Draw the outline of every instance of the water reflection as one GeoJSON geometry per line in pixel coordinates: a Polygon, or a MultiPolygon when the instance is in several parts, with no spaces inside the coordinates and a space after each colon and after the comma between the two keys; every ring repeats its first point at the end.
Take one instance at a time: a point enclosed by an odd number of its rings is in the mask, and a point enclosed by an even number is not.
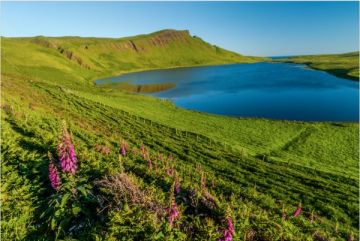
{"type": "Polygon", "coordinates": [[[133,84],[175,83],[176,87],[168,90],[150,94],[158,97],[172,99],[178,106],[190,109],[212,113],[234,116],[259,117],[294,120],[333,121],[356,121],[358,117],[358,82],[342,79],[321,71],[316,71],[309,69],[302,65],[283,63],[257,63],[255,64],[242,64],[173,69],[148,71],[128,74],[121,76],[99,81],[109,81],[117,82],[128,81],[133,84]]]}

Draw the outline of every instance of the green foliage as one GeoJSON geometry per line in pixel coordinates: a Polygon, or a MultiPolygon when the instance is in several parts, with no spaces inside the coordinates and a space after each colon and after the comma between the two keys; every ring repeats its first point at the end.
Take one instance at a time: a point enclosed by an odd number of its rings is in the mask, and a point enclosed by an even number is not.
{"type": "MultiPolygon", "coordinates": [[[[56,234],[64,240],[214,240],[222,236],[218,231],[224,228],[224,218],[230,213],[234,220],[235,232],[234,240],[303,240],[322,239],[345,240],[352,232],[355,240],[359,237],[358,226],[358,123],[309,123],[253,119],[231,118],[194,112],[177,108],[169,102],[115,90],[93,88],[92,80],[119,72],[144,68],[173,67],[178,63],[190,64],[197,61],[209,64],[216,59],[212,53],[202,62],[195,49],[187,50],[197,55],[192,59],[180,59],[183,48],[176,43],[162,50],[158,47],[152,47],[148,54],[135,54],[132,49],[120,55],[115,49],[130,40],[66,38],[42,38],[45,42],[32,39],[11,39],[3,38],[1,116],[2,124],[2,207],[2,240],[53,240],[56,234]],[[67,121],[79,161],[79,168],[75,179],[65,176],[62,188],[57,193],[52,189],[48,177],[48,163],[47,152],[55,152],[60,126],[63,119],[67,121]],[[97,183],[107,177],[117,176],[121,172],[131,177],[133,187],[141,193],[142,202],[114,201],[113,192],[99,187],[97,183]],[[174,196],[180,213],[171,229],[168,224],[168,218],[165,211],[175,178],[165,172],[170,168],[174,168],[181,182],[181,192],[174,196]],[[148,150],[153,164],[152,170],[139,154],[133,154],[133,148],[138,151],[143,143],[148,150]],[[82,59],[82,66],[76,58],[70,59],[56,48],[51,48],[51,42],[69,51],[82,59]],[[125,139],[129,146],[128,154],[119,161],[119,141],[125,139]],[[304,209],[298,218],[290,217],[300,201],[304,209]],[[179,52],[174,54],[174,59],[161,58],[176,47],[179,52]],[[160,154],[165,157],[172,155],[174,161],[161,161],[160,154]],[[97,145],[106,146],[110,151],[102,152],[97,145]],[[109,54],[112,49],[117,54],[109,54]]],[[[147,48],[151,35],[132,38],[137,46],[147,48]]],[[[222,61],[231,63],[232,53],[226,52],[222,61]]],[[[194,38],[197,44],[205,45],[200,39],[194,38]]],[[[240,61],[242,57],[232,57],[240,61]]]]}
{"type": "Polygon", "coordinates": [[[109,214],[109,221],[106,223],[109,229],[104,240],[155,240],[163,240],[164,234],[160,230],[160,226],[156,223],[156,219],[155,215],[144,211],[140,206],[130,209],[128,205],[124,205],[122,209],[116,211],[109,214]]]}
{"type": "Polygon", "coordinates": [[[87,183],[87,179],[81,178],[77,178],[70,174],[61,174],[62,185],[58,191],[50,196],[48,202],[48,208],[43,212],[41,217],[46,219],[50,229],[54,231],[56,239],[69,235],[74,236],[82,230],[91,227],[93,220],[96,216],[97,201],[91,191],[91,185],[87,183]]]}

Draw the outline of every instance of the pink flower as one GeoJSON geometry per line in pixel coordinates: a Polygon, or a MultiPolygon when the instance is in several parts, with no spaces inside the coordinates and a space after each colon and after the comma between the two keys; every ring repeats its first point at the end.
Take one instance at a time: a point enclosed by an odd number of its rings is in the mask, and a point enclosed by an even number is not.
{"type": "Polygon", "coordinates": [[[298,206],[296,210],[294,211],[293,216],[294,217],[295,217],[299,216],[302,210],[301,206],[298,206]]]}
{"type": "Polygon", "coordinates": [[[178,176],[176,176],[175,181],[175,185],[174,189],[176,190],[174,190],[176,194],[180,193],[180,189],[181,191],[180,186],[180,182],[178,176]]]}
{"type": "Polygon", "coordinates": [[[233,235],[235,235],[235,232],[232,219],[229,217],[227,220],[228,224],[227,228],[223,231],[224,233],[222,238],[218,239],[218,241],[232,241],[233,239],[233,235]]]}
{"type": "Polygon", "coordinates": [[[170,168],[166,170],[167,175],[172,176],[173,174],[173,170],[174,169],[170,168]]]}
{"type": "Polygon", "coordinates": [[[48,170],[49,174],[49,178],[51,183],[52,188],[57,191],[58,190],[59,190],[61,183],[60,177],[58,171],[56,167],[52,161],[50,161],[48,170]]]}
{"type": "Polygon", "coordinates": [[[228,229],[233,236],[235,233],[235,231],[233,223],[232,218],[229,217],[227,220],[228,222],[228,229]]]}
{"type": "Polygon", "coordinates": [[[62,136],[58,145],[57,150],[60,162],[60,165],[63,172],[68,172],[74,174],[76,174],[75,173],[77,169],[77,159],[73,145],[71,141],[71,137],[67,130],[65,126],[64,125],[62,136]]]}
{"type": "Polygon", "coordinates": [[[232,241],[232,235],[230,231],[228,230],[224,230],[224,235],[223,240],[226,241],[232,241]]]}
{"type": "Polygon", "coordinates": [[[126,144],[125,140],[122,140],[120,144],[121,154],[123,156],[127,155],[126,154],[127,148],[127,142],[126,144]]]}
{"type": "Polygon", "coordinates": [[[174,201],[170,209],[168,209],[169,219],[169,223],[171,228],[173,225],[174,220],[179,216],[179,211],[178,213],[176,202],[174,201]]]}
{"type": "Polygon", "coordinates": [[[149,155],[148,151],[144,148],[143,147],[141,151],[142,155],[142,159],[144,160],[148,160],[147,159],[149,155]]]}
{"type": "Polygon", "coordinates": [[[147,164],[149,169],[152,169],[152,162],[149,156],[147,159],[147,164]]]}

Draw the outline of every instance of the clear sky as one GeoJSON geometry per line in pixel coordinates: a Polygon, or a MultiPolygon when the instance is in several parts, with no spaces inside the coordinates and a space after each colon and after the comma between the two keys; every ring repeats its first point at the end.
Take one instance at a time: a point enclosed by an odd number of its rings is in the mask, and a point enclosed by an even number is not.
{"type": "Polygon", "coordinates": [[[359,2],[353,2],[151,2],[7,2],[1,2],[0,33],[4,36],[34,36],[38,35],[55,36],[64,36],[121,37],[153,32],[163,29],[189,29],[192,35],[196,35],[213,44],[247,55],[271,56],[331,53],[338,53],[359,50],[359,28],[358,24],[359,12],[359,2]]]}

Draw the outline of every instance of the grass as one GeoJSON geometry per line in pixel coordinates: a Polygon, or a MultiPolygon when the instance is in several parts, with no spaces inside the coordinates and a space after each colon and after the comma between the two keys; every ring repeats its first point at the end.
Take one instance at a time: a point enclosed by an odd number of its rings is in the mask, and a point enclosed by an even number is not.
{"type": "MultiPolygon", "coordinates": [[[[195,112],[177,108],[171,102],[112,89],[93,87],[93,80],[117,72],[132,70],[136,68],[108,70],[112,58],[97,59],[98,55],[86,54],[74,47],[87,45],[94,53],[102,51],[106,53],[113,40],[104,39],[58,38],[51,40],[77,54],[90,69],[69,58],[55,49],[36,43],[31,39],[3,39],[2,44],[2,187],[2,239],[7,240],[53,240],[56,232],[50,221],[41,215],[48,208],[50,200],[67,195],[51,190],[47,174],[49,150],[55,156],[62,119],[67,121],[79,161],[78,182],[90,184],[90,191],[107,204],[104,208],[99,200],[95,205],[101,212],[86,208],[80,209],[90,212],[91,216],[71,212],[67,215],[79,229],[75,234],[68,230],[60,232],[61,239],[101,240],[215,240],[221,236],[224,214],[233,217],[236,232],[234,240],[345,240],[351,235],[358,239],[358,132],[358,123],[306,122],[276,121],[261,119],[233,118],[195,112]],[[166,207],[173,179],[165,173],[172,165],[180,177],[182,192],[175,196],[181,215],[176,221],[174,229],[163,228],[168,219],[163,216],[158,220],[153,207],[166,207]],[[120,173],[127,182],[143,201],[133,202],[116,193],[112,188],[97,188],[96,183],[110,177],[116,178],[120,173]],[[139,149],[142,144],[149,150],[153,165],[157,163],[159,170],[149,169],[147,161],[130,151],[119,163],[119,141],[125,139],[131,149],[139,149]],[[303,212],[297,219],[290,216],[301,201],[303,212]],[[165,156],[173,155],[173,164],[162,162],[159,153],[165,156]],[[80,215],[84,215],[90,225],[81,226],[80,215]],[[210,194],[216,202],[215,207],[209,206],[210,194]],[[106,146],[111,152],[103,152],[97,146],[106,146]],[[289,216],[286,220],[281,219],[284,212],[289,216]],[[202,181],[205,174],[205,189],[202,181]],[[189,202],[190,196],[196,203],[189,202]],[[95,60],[100,63],[95,68],[95,60]]],[[[140,36],[135,38],[138,47],[150,36],[140,36]]],[[[159,67],[172,67],[171,60],[167,59],[159,67]]],[[[54,212],[49,218],[57,217],[54,212]]]]}
{"type": "Polygon", "coordinates": [[[359,80],[359,52],[353,52],[349,53],[342,54],[322,55],[318,55],[300,56],[281,59],[277,59],[276,61],[296,63],[306,64],[311,68],[328,72],[336,76],[353,80],[359,80]]]}

